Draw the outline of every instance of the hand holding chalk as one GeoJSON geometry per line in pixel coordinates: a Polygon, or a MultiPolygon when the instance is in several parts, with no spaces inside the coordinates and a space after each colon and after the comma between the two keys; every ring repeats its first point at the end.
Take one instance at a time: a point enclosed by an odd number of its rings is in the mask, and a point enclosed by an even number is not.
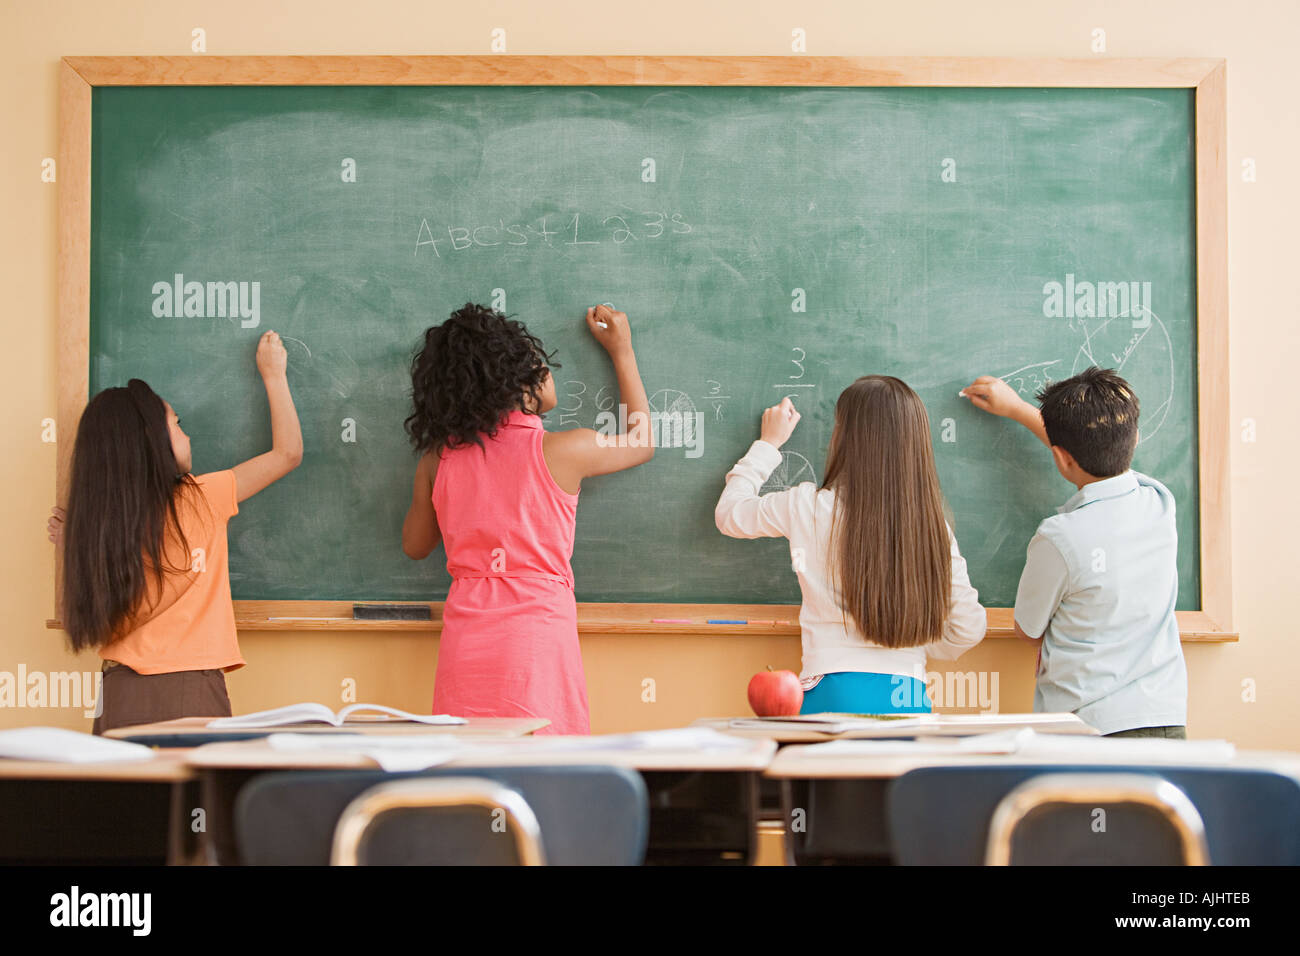
{"type": "Polygon", "coordinates": [[[789,438],[801,417],[788,396],[780,403],[765,410],[762,419],[760,439],[779,449],[789,438]]]}
{"type": "Polygon", "coordinates": [[[259,339],[256,355],[256,362],[258,369],[264,380],[285,376],[287,367],[287,352],[279,336],[276,332],[269,330],[259,339]]]}
{"type": "Polygon", "coordinates": [[[612,309],[604,304],[588,308],[586,318],[589,329],[600,344],[612,355],[626,348],[630,348],[631,342],[630,328],[626,314],[612,309]]]}
{"type": "Polygon", "coordinates": [[[1028,404],[1006,382],[992,376],[982,375],[959,392],[959,396],[970,400],[974,406],[992,414],[1010,418],[1021,405],[1028,404]]]}

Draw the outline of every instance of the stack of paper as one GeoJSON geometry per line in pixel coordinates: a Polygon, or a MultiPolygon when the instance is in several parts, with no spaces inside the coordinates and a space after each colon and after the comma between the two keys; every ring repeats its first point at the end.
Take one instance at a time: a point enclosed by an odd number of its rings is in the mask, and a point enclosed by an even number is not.
{"type": "Polygon", "coordinates": [[[469,754],[480,755],[498,753],[540,752],[659,751],[743,751],[754,747],[754,742],[708,728],[688,727],[635,733],[591,736],[548,736],[517,738],[465,738],[451,734],[390,736],[386,735],[334,735],[279,733],[270,735],[266,741],[271,748],[282,751],[343,753],[361,755],[373,760],[386,770],[403,771],[426,769],[469,754]]]}
{"type": "Polygon", "coordinates": [[[1123,763],[1157,762],[1164,763],[1179,763],[1228,762],[1235,756],[1236,750],[1233,744],[1224,740],[1182,740],[1162,738],[1114,738],[1036,734],[1025,742],[1018,753],[1025,756],[1054,758],[1123,763]]]}
{"type": "Polygon", "coordinates": [[[1021,728],[1007,731],[961,737],[934,737],[914,740],[906,739],[847,739],[809,745],[800,749],[801,754],[825,756],[861,756],[868,755],[891,756],[917,756],[951,754],[1016,754],[1035,733],[1031,728],[1021,728]]]}
{"type": "Polygon", "coordinates": [[[27,727],[0,732],[0,758],[82,763],[110,761],[150,760],[156,753],[147,746],[59,728],[45,727],[27,727]]]}
{"type": "Polygon", "coordinates": [[[819,714],[745,718],[733,718],[727,723],[730,729],[760,730],[772,732],[807,731],[828,734],[840,734],[852,731],[876,730],[892,733],[914,728],[916,733],[924,732],[925,728],[938,725],[939,715],[927,714],[893,715],[861,715],[825,713],[819,714]]]}
{"type": "Polygon", "coordinates": [[[425,769],[442,764],[463,753],[473,745],[464,739],[449,735],[347,735],[275,733],[266,737],[266,744],[274,750],[294,752],[322,752],[354,754],[371,758],[385,771],[408,771],[425,769]]]}

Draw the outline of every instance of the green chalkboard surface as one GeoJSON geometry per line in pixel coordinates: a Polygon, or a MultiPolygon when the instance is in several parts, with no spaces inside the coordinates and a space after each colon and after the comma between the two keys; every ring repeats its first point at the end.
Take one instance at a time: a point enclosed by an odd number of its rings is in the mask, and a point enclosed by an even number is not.
{"type": "Polygon", "coordinates": [[[593,425],[614,402],[611,366],[581,322],[586,305],[607,301],[630,314],[641,369],[655,411],[686,416],[646,467],[583,484],[574,564],[579,601],[797,603],[800,596],[785,542],[724,539],[711,516],[725,473],[757,435],[760,410],[790,394],[804,416],[768,489],[821,478],[838,392],[861,373],[893,373],[912,385],[928,405],[941,480],[973,581],[987,607],[1012,604],[1028,538],[1073,492],[1029,433],[972,409],[956,392],[977,373],[1002,374],[1026,395],[1093,362],[1122,370],[1144,403],[1135,467],[1164,481],[1178,498],[1180,609],[1199,609],[1193,91],[1187,89],[436,87],[100,87],[93,90],[90,392],[141,376],[174,404],[192,438],[196,471],[221,469],[270,447],[266,402],[252,361],[256,338],[269,327],[284,335],[306,449],[302,467],[244,505],[229,529],[232,592],[237,599],[441,599],[448,585],[442,550],[414,563],[399,548],[414,462],[401,427],[409,405],[408,359],[423,330],[469,300],[493,304],[520,318],[558,354],[560,407],[546,417],[548,429],[593,425]]]}

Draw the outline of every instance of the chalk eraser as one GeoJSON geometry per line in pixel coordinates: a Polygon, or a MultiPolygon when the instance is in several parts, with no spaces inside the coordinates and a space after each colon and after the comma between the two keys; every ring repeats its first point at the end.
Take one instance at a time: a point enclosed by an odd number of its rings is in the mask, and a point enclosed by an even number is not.
{"type": "Polygon", "coordinates": [[[353,619],[358,620],[432,620],[431,606],[423,604],[353,604],[353,619]]]}

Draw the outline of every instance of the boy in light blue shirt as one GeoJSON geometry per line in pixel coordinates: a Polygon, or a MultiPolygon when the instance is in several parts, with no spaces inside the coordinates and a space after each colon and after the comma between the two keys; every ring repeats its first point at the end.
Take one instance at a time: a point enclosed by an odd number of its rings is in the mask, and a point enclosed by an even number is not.
{"type": "Polygon", "coordinates": [[[1042,409],[1035,409],[1002,380],[983,375],[962,392],[976,407],[1021,423],[1049,446],[1059,472],[1079,489],[1054,516],[1044,519],[1030,543],[1016,599],[1014,620],[1017,636],[1041,647],[1033,710],[1074,713],[1105,736],[1185,737],[1187,684],[1175,610],[1178,582],[1174,499],[1164,484],[1129,469],[1138,438],[1139,400],[1126,381],[1113,371],[1092,367],[1069,379],[1049,385],[1037,395],[1042,409]]]}

